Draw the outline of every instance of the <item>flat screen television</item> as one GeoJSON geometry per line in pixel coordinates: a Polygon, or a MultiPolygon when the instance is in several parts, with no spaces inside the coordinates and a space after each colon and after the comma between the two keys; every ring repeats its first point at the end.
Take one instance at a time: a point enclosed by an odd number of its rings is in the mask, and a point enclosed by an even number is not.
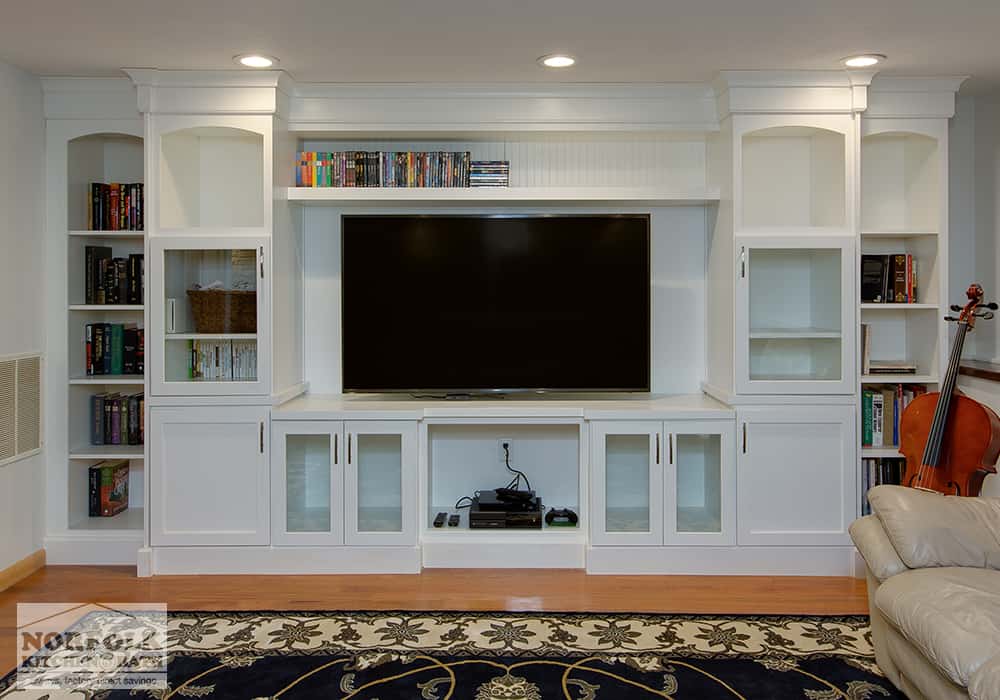
{"type": "Polygon", "coordinates": [[[452,394],[537,391],[650,391],[650,226],[649,215],[623,215],[374,216],[350,215],[342,218],[342,299],[343,385],[345,392],[403,392],[417,394],[452,394]]]}

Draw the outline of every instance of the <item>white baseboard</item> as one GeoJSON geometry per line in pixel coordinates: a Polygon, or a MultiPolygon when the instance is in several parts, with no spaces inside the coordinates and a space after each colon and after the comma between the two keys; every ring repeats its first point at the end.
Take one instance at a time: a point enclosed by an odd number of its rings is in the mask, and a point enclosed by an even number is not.
{"type": "Polygon", "coordinates": [[[124,536],[112,538],[106,536],[91,536],[70,534],[66,535],[52,535],[45,537],[44,542],[48,565],[137,565],[137,554],[143,543],[141,531],[133,537],[124,536]]]}
{"type": "Polygon", "coordinates": [[[155,575],[224,574],[255,574],[259,575],[284,574],[413,574],[421,571],[420,547],[393,546],[377,547],[248,547],[228,547],[158,547],[151,550],[152,558],[151,573],[155,575]]]}
{"type": "Polygon", "coordinates": [[[633,547],[593,546],[587,548],[587,572],[591,574],[706,575],[792,576],[854,576],[854,547],[703,547],[633,547]]]}
{"type": "Polygon", "coordinates": [[[585,567],[586,547],[584,543],[501,543],[468,541],[464,542],[424,542],[421,547],[423,554],[423,566],[429,568],[556,568],[581,569],[585,567]]]}

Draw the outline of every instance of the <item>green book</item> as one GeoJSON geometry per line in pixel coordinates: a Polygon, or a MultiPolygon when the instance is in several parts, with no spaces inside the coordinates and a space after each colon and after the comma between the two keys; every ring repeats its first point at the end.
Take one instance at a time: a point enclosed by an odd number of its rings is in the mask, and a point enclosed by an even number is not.
{"type": "Polygon", "coordinates": [[[111,327],[111,374],[118,375],[123,374],[124,344],[124,324],[113,324],[111,327]]]}
{"type": "Polygon", "coordinates": [[[871,446],[873,441],[873,391],[864,389],[862,397],[862,446],[871,446]]]}

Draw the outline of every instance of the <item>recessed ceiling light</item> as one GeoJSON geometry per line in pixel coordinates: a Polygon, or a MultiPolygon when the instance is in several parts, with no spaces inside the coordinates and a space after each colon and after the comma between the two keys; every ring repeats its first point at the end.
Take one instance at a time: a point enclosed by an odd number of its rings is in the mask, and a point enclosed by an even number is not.
{"type": "Polygon", "coordinates": [[[234,61],[243,66],[253,68],[268,68],[278,64],[278,59],[266,55],[253,53],[251,54],[242,54],[234,57],[234,61]]]}
{"type": "Polygon", "coordinates": [[[540,65],[551,68],[566,68],[572,66],[576,63],[576,59],[571,56],[563,54],[552,54],[550,55],[542,56],[537,60],[540,65]]]}
{"type": "Polygon", "coordinates": [[[885,60],[887,56],[880,54],[862,54],[848,57],[843,60],[844,65],[850,68],[861,68],[870,67],[878,64],[885,60]]]}

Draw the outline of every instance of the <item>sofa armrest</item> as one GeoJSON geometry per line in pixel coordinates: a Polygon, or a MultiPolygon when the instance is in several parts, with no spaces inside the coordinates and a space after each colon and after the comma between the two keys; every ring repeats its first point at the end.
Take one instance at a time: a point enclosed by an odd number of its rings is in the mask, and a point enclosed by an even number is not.
{"type": "Polygon", "coordinates": [[[1000,499],[947,496],[905,487],[884,485],[873,488],[868,495],[872,508],[892,546],[904,564],[911,569],[949,566],[1000,569],[1000,499]]]}
{"type": "Polygon", "coordinates": [[[849,529],[853,542],[864,559],[871,574],[881,582],[906,570],[907,568],[893,547],[880,522],[876,516],[870,515],[861,518],[853,522],[849,529]]]}

